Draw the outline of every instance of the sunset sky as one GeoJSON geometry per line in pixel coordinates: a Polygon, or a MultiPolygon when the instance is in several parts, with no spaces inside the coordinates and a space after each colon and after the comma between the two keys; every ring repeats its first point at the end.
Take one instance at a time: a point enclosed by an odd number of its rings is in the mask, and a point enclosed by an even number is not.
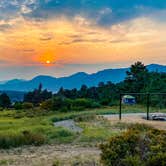
{"type": "Polygon", "coordinates": [[[0,80],[4,80],[8,79],[17,78],[29,79],[37,75],[50,75],[58,77],[65,76],[80,71],[84,71],[90,73],[107,68],[112,68],[125,67],[138,60],[148,64],[153,63],[166,64],[166,0],[0,0],[0,80]]]}

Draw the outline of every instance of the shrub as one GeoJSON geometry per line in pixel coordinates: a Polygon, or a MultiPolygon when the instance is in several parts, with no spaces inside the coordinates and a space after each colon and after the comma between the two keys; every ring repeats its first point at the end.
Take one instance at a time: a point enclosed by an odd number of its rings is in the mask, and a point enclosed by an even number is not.
{"type": "Polygon", "coordinates": [[[100,106],[100,104],[96,102],[95,102],[92,100],[83,98],[73,99],[73,100],[68,98],[56,97],[53,98],[48,100],[41,103],[40,107],[43,109],[48,110],[52,110],[56,111],[67,112],[71,110],[78,111],[79,111],[83,110],[87,108],[99,108],[100,106]]]}
{"type": "Polygon", "coordinates": [[[103,105],[109,105],[110,101],[110,99],[108,98],[104,98],[100,100],[100,104],[103,105]]]}
{"type": "Polygon", "coordinates": [[[143,126],[143,125],[138,126],[140,125],[136,125],[131,128],[126,132],[121,135],[114,137],[111,138],[108,143],[104,144],[103,143],[100,147],[102,151],[101,157],[101,161],[103,165],[110,166],[136,166],[140,165],[145,166],[158,166],[155,163],[162,166],[166,163],[166,157],[165,159],[166,153],[166,132],[143,126]]]}
{"type": "Polygon", "coordinates": [[[154,155],[147,161],[146,166],[166,166],[166,153],[159,153],[156,155],[154,155]]]}
{"type": "Polygon", "coordinates": [[[44,136],[38,133],[33,133],[29,131],[22,131],[24,132],[12,133],[0,134],[0,148],[5,149],[11,148],[12,147],[16,147],[24,145],[35,145],[37,146],[45,143],[46,140],[44,136]]]}
{"type": "Polygon", "coordinates": [[[52,99],[49,99],[45,101],[40,104],[40,107],[45,110],[51,110],[53,108],[53,104],[52,99]]]}
{"type": "Polygon", "coordinates": [[[75,99],[73,102],[73,107],[79,107],[90,108],[91,106],[92,101],[88,99],[82,98],[78,98],[80,99],[75,99]]]}
{"type": "Polygon", "coordinates": [[[33,108],[33,104],[31,103],[25,102],[22,104],[22,108],[25,109],[32,109],[33,108]]]}
{"type": "Polygon", "coordinates": [[[52,100],[52,109],[54,110],[58,110],[62,108],[64,106],[63,99],[59,97],[54,97],[52,100]]]}
{"type": "Polygon", "coordinates": [[[91,108],[100,108],[102,106],[97,102],[92,102],[91,104],[91,108]]]}
{"type": "Polygon", "coordinates": [[[75,107],[77,106],[71,108],[73,109],[71,110],[76,111],[81,111],[85,110],[85,107],[81,106],[79,106],[75,107]]]}
{"type": "Polygon", "coordinates": [[[14,114],[14,118],[17,119],[23,118],[25,115],[25,113],[23,112],[17,112],[14,114]]]}
{"type": "Polygon", "coordinates": [[[62,141],[63,143],[63,139],[67,138],[66,139],[70,137],[73,137],[74,135],[71,131],[63,128],[59,128],[54,132],[49,133],[49,138],[51,139],[55,139],[55,141],[62,141]]]}
{"type": "Polygon", "coordinates": [[[2,93],[1,95],[0,93],[0,107],[7,108],[9,108],[11,106],[11,102],[9,97],[6,93],[2,93]]]}
{"type": "Polygon", "coordinates": [[[62,107],[60,110],[60,112],[68,112],[68,108],[66,107],[62,107]]]}
{"type": "Polygon", "coordinates": [[[77,122],[87,122],[92,121],[96,119],[96,115],[91,114],[89,115],[82,115],[78,116],[75,118],[73,119],[77,122]]]}
{"type": "Polygon", "coordinates": [[[13,107],[15,108],[13,109],[19,110],[23,109],[23,107],[22,103],[18,102],[16,102],[13,107]]]}
{"type": "Polygon", "coordinates": [[[46,141],[44,136],[38,133],[33,133],[29,131],[26,131],[26,130],[22,132],[24,139],[23,145],[25,143],[27,145],[31,145],[32,144],[38,146],[44,144],[45,142],[46,141]]]}

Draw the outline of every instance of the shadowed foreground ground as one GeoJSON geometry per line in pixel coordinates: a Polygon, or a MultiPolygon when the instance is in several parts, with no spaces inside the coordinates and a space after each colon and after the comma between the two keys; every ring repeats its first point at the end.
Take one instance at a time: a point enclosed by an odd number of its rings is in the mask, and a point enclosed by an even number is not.
{"type": "Polygon", "coordinates": [[[75,146],[69,145],[43,145],[45,146],[37,147],[29,147],[17,148],[13,150],[3,151],[0,152],[0,165],[4,165],[5,166],[9,165],[14,166],[53,166],[53,163],[56,164],[67,166],[71,166],[78,165],[78,163],[91,166],[92,165],[99,165],[97,164],[99,161],[100,151],[98,148],[92,147],[84,147],[73,145],[75,146]]]}

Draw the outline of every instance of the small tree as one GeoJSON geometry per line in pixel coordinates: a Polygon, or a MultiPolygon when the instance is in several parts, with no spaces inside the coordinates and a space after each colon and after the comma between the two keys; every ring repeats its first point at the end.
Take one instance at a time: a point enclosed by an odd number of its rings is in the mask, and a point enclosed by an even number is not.
{"type": "Polygon", "coordinates": [[[145,89],[145,87],[148,81],[147,79],[148,71],[146,68],[146,66],[141,62],[136,62],[135,64],[131,65],[130,71],[127,71],[127,76],[124,82],[125,84],[125,90],[128,92],[139,92],[144,89],[145,89]]]}
{"type": "Polygon", "coordinates": [[[42,90],[42,84],[39,84],[39,85],[38,89],[33,90],[35,91],[29,92],[26,94],[25,94],[24,98],[24,102],[33,103],[34,105],[38,105],[42,102],[46,100],[51,98],[52,96],[52,92],[48,92],[45,88],[45,90],[42,90]]]}
{"type": "Polygon", "coordinates": [[[10,98],[8,97],[6,93],[2,93],[0,96],[0,107],[4,108],[8,108],[11,104],[10,98]]]}
{"type": "Polygon", "coordinates": [[[24,102],[22,105],[22,108],[25,109],[32,109],[33,108],[33,104],[28,102],[24,102]]]}

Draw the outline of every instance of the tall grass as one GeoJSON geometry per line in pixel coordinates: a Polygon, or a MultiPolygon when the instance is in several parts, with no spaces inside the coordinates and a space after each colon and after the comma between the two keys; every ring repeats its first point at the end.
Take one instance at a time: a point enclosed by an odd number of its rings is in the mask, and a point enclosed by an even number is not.
{"type": "MultiPolygon", "coordinates": [[[[93,109],[88,109],[84,111],[71,111],[66,113],[58,112],[41,113],[41,110],[37,110],[33,116],[28,116],[33,113],[32,110],[28,113],[29,110],[24,110],[23,112],[19,112],[14,110],[9,111],[7,110],[0,112],[0,148],[7,148],[20,146],[25,145],[40,145],[46,143],[69,143],[79,136],[81,141],[86,142],[97,140],[104,140],[110,136],[115,134],[119,132],[119,130],[114,130],[109,124],[102,120],[96,119],[94,115],[113,114],[117,114],[119,110],[119,107],[105,107],[107,108],[93,109]],[[78,125],[84,129],[83,134],[79,135],[68,130],[63,128],[53,126],[54,122],[62,120],[66,120],[67,119],[75,119],[78,125]],[[15,116],[20,114],[24,116],[15,116]]],[[[123,113],[140,112],[146,112],[146,108],[141,106],[123,106],[123,113]]],[[[117,127],[119,126],[113,126],[116,128],[123,128],[123,126],[117,127]]],[[[153,111],[156,112],[155,108],[153,111]]]]}

